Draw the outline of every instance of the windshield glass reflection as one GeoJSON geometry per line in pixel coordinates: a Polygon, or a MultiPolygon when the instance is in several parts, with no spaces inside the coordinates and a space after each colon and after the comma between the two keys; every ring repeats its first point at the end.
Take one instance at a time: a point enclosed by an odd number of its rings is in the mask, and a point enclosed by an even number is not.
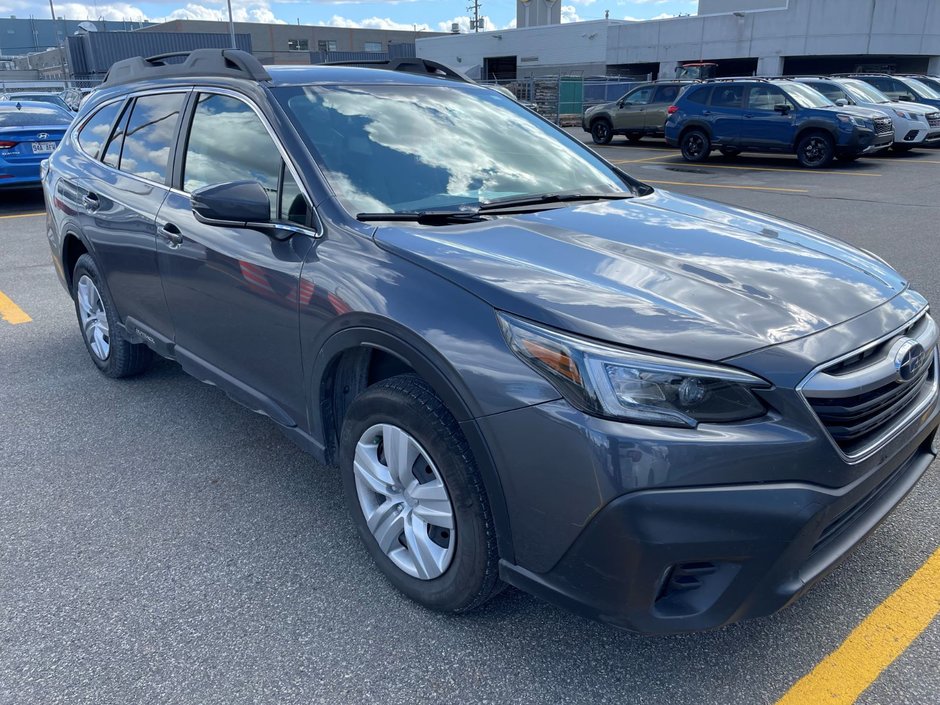
{"type": "Polygon", "coordinates": [[[369,86],[276,88],[279,101],[291,115],[343,205],[350,213],[377,212],[402,212],[469,207],[503,198],[553,193],[622,193],[625,182],[587,149],[563,139],[552,128],[508,98],[489,90],[464,86],[369,86]]]}

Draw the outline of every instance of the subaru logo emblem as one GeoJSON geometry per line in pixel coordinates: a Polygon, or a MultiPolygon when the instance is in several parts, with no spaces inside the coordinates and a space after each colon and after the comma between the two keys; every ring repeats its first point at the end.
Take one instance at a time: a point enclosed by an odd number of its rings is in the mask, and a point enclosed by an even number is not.
{"type": "Polygon", "coordinates": [[[925,351],[921,344],[910,338],[905,337],[898,340],[892,347],[893,358],[896,380],[903,383],[911,380],[919,370],[925,351]]]}
{"type": "Polygon", "coordinates": [[[43,140],[48,139],[49,135],[47,134],[49,133],[41,132],[37,134],[37,138],[41,140],[43,140]]]}

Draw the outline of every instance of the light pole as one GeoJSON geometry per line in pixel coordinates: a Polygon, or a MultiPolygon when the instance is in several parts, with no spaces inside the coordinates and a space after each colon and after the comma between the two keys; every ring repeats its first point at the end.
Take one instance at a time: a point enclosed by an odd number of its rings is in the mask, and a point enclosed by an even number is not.
{"type": "MultiPolygon", "coordinates": [[[[231,42],[231,47],[234,49],[237,49],[235,30],[233,18],[231,0],[227,0],[228,16],[229,27],[231,42]]],[[[51,4],[52,0],[50,0],[51,4]]]]}

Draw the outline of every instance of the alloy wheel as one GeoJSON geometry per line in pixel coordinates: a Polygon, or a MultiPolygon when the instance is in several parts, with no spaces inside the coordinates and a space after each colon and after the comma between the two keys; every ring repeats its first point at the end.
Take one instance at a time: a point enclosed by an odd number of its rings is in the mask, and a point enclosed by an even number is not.
{"type": "Polygon", "coordinates": [[[110,353],[110,332],[106,312],[99,292],[93,280],[87,275],[82,275],[77,286],[77,296],[79,313],[82,329],[89,346],[94,354],[102,361],[107,360],[110,353]]]}
{"type": "Polygon", "coordinates": [[[357,496],[367,525],[382,552],[399,568],[410,576],[424,580],[440,577],[447,569],[453,559],[456,542],[455,512],[446,488],[432,460],[416,439],[402,429],[392,424],[377,424],[366,430],[357,442],[353,467],[357,496]]]}

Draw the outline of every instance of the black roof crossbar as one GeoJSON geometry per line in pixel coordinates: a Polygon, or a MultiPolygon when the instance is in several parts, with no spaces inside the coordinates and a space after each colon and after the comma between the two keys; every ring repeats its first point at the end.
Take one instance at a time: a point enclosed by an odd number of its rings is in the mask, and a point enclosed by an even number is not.
{"type": "Polygon", "coordinates": [[[412,57],[382,60],[356,60],[329,62],[320,65],[335,66],[348,66],[383,69],[418,74],[423,74],[458,80],[467,83],[475,83],[474,81],[445,65],[431,60],[412,57]]]}
{"type": "Polygon", "coordinates": [[[751,76],[738,76],[734,77],[720,77],[705,79],[703,83],[719,83],[724,82],[747,81],[761,81],[766,82],[772,79],[771,77],[751,76]]]}
{"type": "Polygon", "coordinates": [[[138,56],[115,62],[109,70],[101,86],[106,87],[142,80],[175,77],[225,77],[249,79],[259,81],[270,81],[271,77],[257,58],[245,51],[234,49],[198,49],[189,51],[167,53],[145,58],[138,56]],[[165,59],[185,57],[182,62],[167,63],[165,59]]]}

